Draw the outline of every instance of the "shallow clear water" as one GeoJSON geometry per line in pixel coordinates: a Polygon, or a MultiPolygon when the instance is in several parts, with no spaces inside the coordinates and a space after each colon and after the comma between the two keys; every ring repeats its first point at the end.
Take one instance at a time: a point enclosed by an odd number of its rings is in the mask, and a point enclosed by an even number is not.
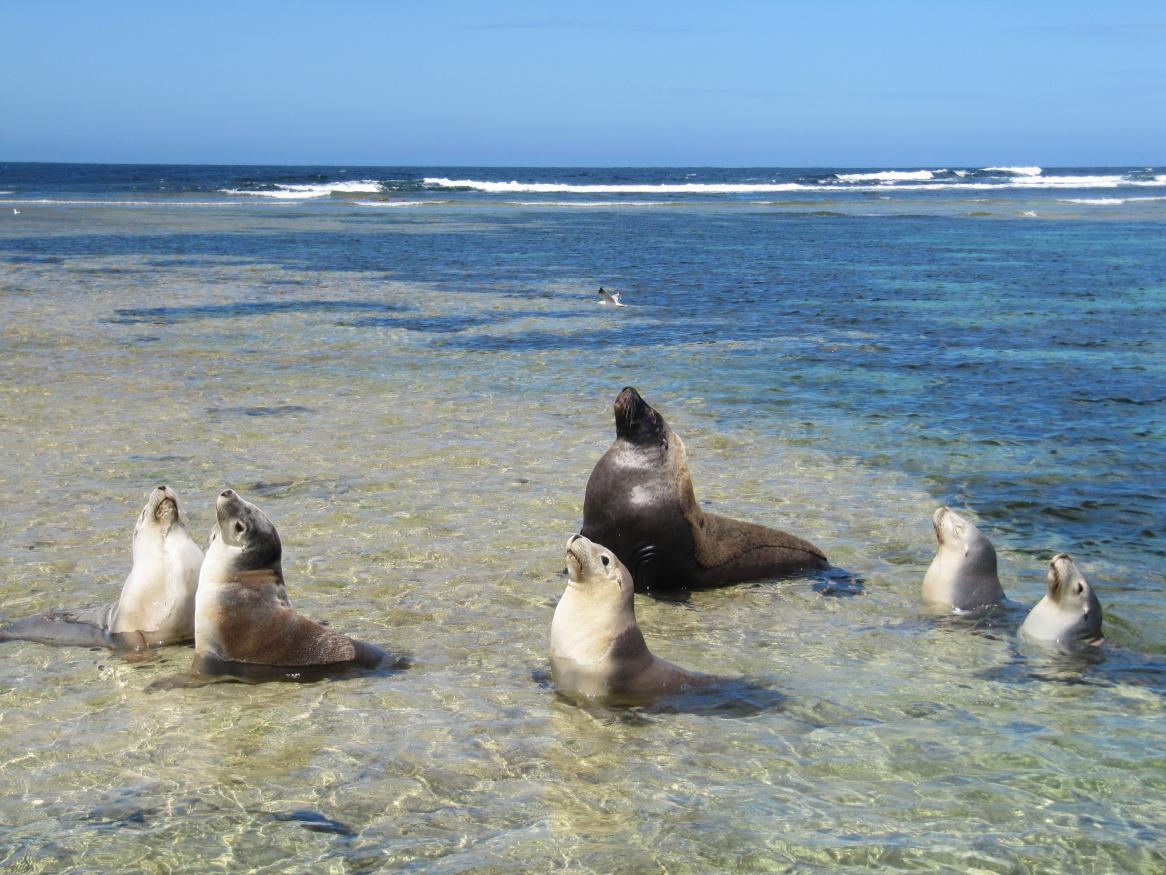
{"type": "Polygon", "coordinates": [[[28,643],[5,643],[0,671],[0,865],[34,871],[129,868],[529,870],[887,869],[1029,871],[1161,869],[1166,833],[1162,499],[1166,246],[1161,218],[1021,220],[964,216],[949,200],[906,214],[819,216],[738,203],[686,203],[666,210],[535,208],[457,200],[420,210],[370,210],[346,202],[242,204],[220,207],[39,204],[0,216],[0,449],[0,619],[113,599],[128,568],[132,522],[153,484],[176,488],[198,541],[210,530],[214,494],[229,485],[267,510],[283,536],[288,590],[299,611],[414,658],[408,670],[313,684],[147,690],[189,666],[190,650],[173,648],[146,662],[28,643]],[[639,599],[637,612],[652,650],[684,667],[747,681],[726,686],[726,700],[645,712],[586,711],[557,699],[544,678],[551,614],[563,586],[562,544],[579,525],[585,479],[612,438],[611,401],[623,385],[636,385],[685,439],[698,496],[709,508],[809,536],[863,583],[857,597],[825,596],[803,579],[700,592],[683,604],[639,599]],[[987,627],[922,614],[918,589],[934,548],[928,515],[940,502],[967,509],[997,546],[1005,589],[1017,603],[1035,603],[1052,553],[1070,551],[1101,595],[1111,646],[1100,661],[1078,662],[1017,643],[1021,607],[987,627]],[[597,308],[590,299],[599,283],[626,290],[627,309],[597,308]]]}

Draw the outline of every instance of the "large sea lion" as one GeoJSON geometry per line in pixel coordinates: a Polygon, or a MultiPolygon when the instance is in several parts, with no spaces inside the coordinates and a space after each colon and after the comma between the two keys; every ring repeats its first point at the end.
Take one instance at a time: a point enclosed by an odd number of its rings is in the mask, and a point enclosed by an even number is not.
{"type": "Polygon", "coordinates": [[[996,554],[992,544],[972,523],[947,507],[940,507],[933,514],[932,521],[938,544],[938,550],[925,575],[922,588],[923,601],[929,605],[946,607],[959,611],[967,611],[1004,603],[1006,597],[998,579],[996,554]]]}
{"type": "Polygon", "coordinates": [[[194,605],[203,553],[191,538],[182,521],[175,492],[169,486],[160,486],[152,491],[136,522],[133,537],[133,565],[117,601],[101,607],[75,610],[62,610],[17,621],[0,630],[0,641],[20,639],[58,645],[100,646],[121,650],[139,650],[190,641],[194,636],[194,605]]]}
{"type": "Polygon", "coordinates": [[[611,551],[579,535],[573,535],[567,543],[568,584],[552,618],[550,657],[554,682],[559,692],[579,702],[592,702],[605,705],[645,705],[660,697],[709,683],[713,678],[691,673],[652,655],[646,644],[634,614],[634,588],[630,572],[611,551]]]}
{"type": "Polygon", "coordinates": [[[1097,596],[1068,554],[1057,554],[1050,562],[1047,577],[1047,593],[1028,614],[1019,631],[1022,636],[1036,641],[1066,645],[1083,644],[1100,644],[1102,640],[1102,610],[1097,596]]]}
{"type": "Polygon", "coordinates": [[[825,554],[811,543],[781,531],[704,512],[696,500],[682,440],[633,387],[625,387],[614,402],[616,439],[592,471],[585,492],[582,535],[611,549],[630,570],[638,591],[681,590],[715,587],[755,579],[780,576],[829,566],[825,554]]]}
{"type": "Polygon", "coordinates": [[[375,668],[386,654],[375,646],[349,638],[299,614],[290,606],[281,566],[282,542],[273,524],[263,511],[228,488],[216,500],[217,517],[201,572],[195,610],[195,673],[207,675],[220,674],[259,680],[281,679],[296,680],[354,668],[375,668]]]}

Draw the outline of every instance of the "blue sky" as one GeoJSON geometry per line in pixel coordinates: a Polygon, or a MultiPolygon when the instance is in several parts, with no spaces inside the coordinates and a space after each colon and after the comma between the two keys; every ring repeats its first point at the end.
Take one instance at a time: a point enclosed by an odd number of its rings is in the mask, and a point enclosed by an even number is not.
{"type": "Polygon", "coordinates": [[[983,166],[993,164],[1060,166],[1165,164],[1166,153],[1166,3],[1125,0],[1101,2],[848,2],[841,0],[806,2],[444,2],[297,1],[75,2],[0,0],[0,160],[417,165],[983,166]]]}

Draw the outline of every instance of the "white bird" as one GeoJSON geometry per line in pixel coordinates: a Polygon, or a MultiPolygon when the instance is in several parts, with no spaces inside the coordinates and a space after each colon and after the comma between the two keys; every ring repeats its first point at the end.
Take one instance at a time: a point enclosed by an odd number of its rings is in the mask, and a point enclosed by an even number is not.
{"type": "Polygon", "coordinates": [[[13,214],[15,215],[19,215],[20,213],[19,209],[13,208],[13,214]]]}
{"type": "Polygon", "coordinates": [[[602,305],[621,307],[627,306],[621,302],[621,292],[608,292],[601,286],[598,291],[599,298],[596,302],[602,305]]]}

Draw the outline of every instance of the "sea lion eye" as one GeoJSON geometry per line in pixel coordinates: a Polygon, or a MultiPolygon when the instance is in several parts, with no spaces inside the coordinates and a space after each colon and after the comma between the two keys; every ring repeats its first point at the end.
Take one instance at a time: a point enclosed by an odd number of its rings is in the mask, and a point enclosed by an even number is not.
{"type": "Polygon", "coordinates": [[[246,529],[246,526],[242,522],[237,520],[234,524],[234,529],[236,533],[241,535],[246,529]]]}
{"type": "Polygon", "coordinates": [[[601,555],[601,559],[602,565],[606,567],[610,564],[610,558],[605,554],[601,555]]]}
{"type": "Polygon", "coordinates": [[[1084,586],[1079,582],[1075,585],[1075,593],[1079,595],[1083,593],[1084,586]]]}

